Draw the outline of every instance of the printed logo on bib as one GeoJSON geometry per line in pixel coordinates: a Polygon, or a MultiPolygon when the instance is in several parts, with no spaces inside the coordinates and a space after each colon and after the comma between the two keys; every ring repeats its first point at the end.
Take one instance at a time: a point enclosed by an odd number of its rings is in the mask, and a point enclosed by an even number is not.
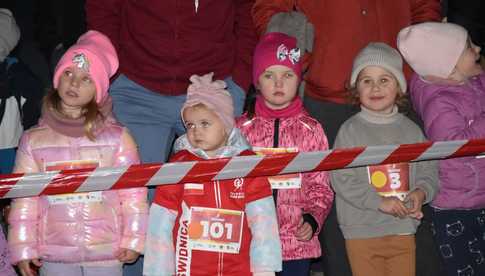
{"type": "Polygon", "coordinates": [[[68,204],[71,203],[85,203],[102,202],[103,198],[102,197],[102,193],[103,192],[99,191],[98,192],[80,193],[74,193],[58,195],[48,196],[47,198],[50,205],[68,204]]]}
{"type": "Polygon", "coordinates": [[[372,166],[367,166],[368,170],[369,182],[376,190],[381,196],[395,196],[402,200],[404,200],[409,191],[409,163],[398,163],[396,164],[392,164],[372,166]]]}
{"type": "Polygon", "coordinates": [[[244,212],[240,211],[224,209],[197,207],[191,207],[190,212],[190,218],[188,234],[189,234],[189,245],[192,250],[196,250],[229,253],[235,254],[239,253],[242,237],[242,229],[244,216],[244,212]]]}
{"type": "MultiPolygon", "coordinates": [[[[76,203],[85,203],[102,202],[102,191],[97,192],[79,193],[75,193],[63,194],[59,195],[47,196],[48,201],[50,205],[54,205],[76,203]]],[[[95,168],[99,166],[99,162],[95,160],[67,160],[69,161],[47,162],[44,165],[44,171],[67,170],[74,169],[95,168]]]]}
{"type": "MultiPolygon", "coordinates": [[[[297,189],[301,188],[301,181],[302,177],[301,173],[294,173],[292,174],[288,174],[268,177],[268,180],[271,185],[272,189],[297,189]]],[[[298,152],[298,149],[296,147],[288,148],[273,148],[257,147],[253,147],[253,151],[258,155],[278,154],[298,152]]]]}

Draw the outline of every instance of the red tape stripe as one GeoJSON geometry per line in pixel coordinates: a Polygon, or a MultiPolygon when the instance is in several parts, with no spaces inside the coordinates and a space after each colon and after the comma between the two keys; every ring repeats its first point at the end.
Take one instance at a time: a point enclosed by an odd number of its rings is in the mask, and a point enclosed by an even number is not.
{"type": "Polygon", "coordinates": [[[70,193],[74,193],[85,180],[90,176],[91,172],[95,170],[95,168],[86,168],[84,169],[71,170],[67,171],[61,170],[58,175],[55,176],[47,186],[43,190],[40,195],[48,195],[70,193]],[[70,174],[66,177],[66,173],[70,174]]]}
{"type": "Polygon", "coordinates": [[[270,155],[266,155],[253,169],[247,176],[248,177],[266,176],[271,175],[276,175],[280,173],[295,157],[299,153],[284,153],[286,154],[270,155]]]}
{"type": "Polygon", "coordinates": [[[3,198],[11,189],[25,174],[21,173],[16,173],[18,174],[8,174],[2,175],[2,178],[6,178],[4,179],[0,179],[0,198],[3,198]]]}
{"type": "Polygon", "coordinates": [[[210,159],[206,161],[202,162],[197,162],[180,182],[184,183],[187,182],[204,182],[211,181],[216,174],[223,169],[230,160],[228,157],[223,159],[210,159]]]}
{"type": "Polygon", "coordinates": [[[485,152],[485,145],[484,143],[485,139],[482,139],[478,140],[470,140],[454,153],[449,157],[452,158],[467,156],[478,155],[485,152]]]}
{"type": "Polygon", "coordinates": [[[405,162],[417,159],[420,156],[428,149],[434,144],[430,142],[429,143],[425,143],[417,145],[408,145],[410,144],[401,145],[395,150],[392,152],[390,156],[385,159],[382,163],[385,164],[389,164],[405,162]]]}
{"type": "Polygon", "coordinates": [[[138,187],[143,187],[156,173],[163,165],[161,164],[146,164],[138,166],[130,166],[116,182],[110,189],[122,189],[138,187]]]}
{"type": "Polygon", "coordinates": [[[365,147],[357,147],[359,148],[343,149],[335,149],[323,160],[320,163],[313,171],[324,170],[338,169],[343,168],[347,166],[353,162],[353,160],[365,150],[365,147]]]}

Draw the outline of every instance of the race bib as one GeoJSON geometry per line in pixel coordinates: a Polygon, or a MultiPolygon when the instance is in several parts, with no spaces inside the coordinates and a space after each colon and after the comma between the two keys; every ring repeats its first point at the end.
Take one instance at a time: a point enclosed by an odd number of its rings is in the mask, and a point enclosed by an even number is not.
{"type": "MultiPolygon", "coordinates": [[[[271,185],[271,189],[300,189],[301,187],[302,176],[301,173],[290,174],[280,175],[268,177],[268,180],[271,185]]],[[[258,155],[277,154],[298,152],[298,148],[271,148],[257,147],[253,147],[253,151],[258,155]]]]}
{"type": "MultiPolygon", "coordinates": [[[[81,193],[74,193],[57,195],[47,196],[49,204],[54,205],[76,203],[83,203],[102,202],[102,191],[97,192],[81,193]]],[[[69,161],[47,162],[44,165],[44,170],[47,171],[66,170],[73,169],[94,168],[99,166],[99,162],[95,160],[67,160],[69,161]]]]}
{"type": "Polygon", "coordinates": [[[409,191],[409,163],[398,163],[396,164],[392,164],[372,166],[367,166],[368,170],[369,182],[376,190],[381,196],[395,196],[402,200],[404,200],[409,191]]]}
{"type": "Polygon", "coordinates": [[[95,160],[69,160],[67,161],[48,162],[44,163],[44,170],[47,171],[65,170],[76,169],[95,168],[99,166],[99,162],[95,160]]]}
{"type": "Polygon", "coordinates": [[[244,212],[240,211],[224,209],[197,207],[191,207],[190,211],[189,234],[189,245],[192,250],[196,250],[229,253],[235,254],[239,253],[242,237],[242,229],[244,216],[244,212]]]}
{"type": "Polygon", "coordinates": [[[48,196],[47,198],[50,205],[70,204],[71,203],[87,203],[100,202],[103,200],[101,191],[96,191],[98,192],[80,193],[74,193],[58,195],[48,196]]]}

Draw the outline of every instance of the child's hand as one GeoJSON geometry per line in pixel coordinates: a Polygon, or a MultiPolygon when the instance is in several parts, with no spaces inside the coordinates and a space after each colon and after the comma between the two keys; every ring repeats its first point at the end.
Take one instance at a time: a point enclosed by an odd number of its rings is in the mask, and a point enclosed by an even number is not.
{"type": "Polygon", "coordinates": [[[307,241],[311,239],[313,235],[313,231],[311,225],[307,222],[303,221],[303,216],[300,220],[299,226],[297,228],[295,235],[297,239],[298,240],[303,241],[307,241]]]}
{"type": "Polygon", "coordinates": [[[382,197],[382,200],[380,205],[379,208],[380,211],[387,214],[392,215],[395,217],[403,218],[407,216],[409,214],[407,209],[403,202],[399,199],[396,197],[382,197]]]}
{"type": "Polygon", "coordinates": [[[410,206],[410,208],[408,208],[409,216],[416,219],[421,219],[423,216],[422,210],[421,212],[422,205],[426,198],[426,195],[424,191],[418,188],[413,191],[407,195],[406,199],[405,197],[405,202],[409,202],[410,206]]]}
{"type": "Polygon", "coordinates": [[[22,276],[36,276],[37,274],[37,269],[34,268],[37,267],[37,268],[43,265],[39,259],[32,259],[30,260],[24,260],[20,261],[17,265],[20,273],[21,273],[22,276]],[[31,266],[31,262],[32,264],[36,267],[33,267],[31,266]]]}
{"type": "Polygon", "coordinates": [[[122,248],[120,248],[115,254],[115,256],[120,262],[125,263],[134,263],[139,256],[141,254],[137,252],[130,249],[122,248]]]}

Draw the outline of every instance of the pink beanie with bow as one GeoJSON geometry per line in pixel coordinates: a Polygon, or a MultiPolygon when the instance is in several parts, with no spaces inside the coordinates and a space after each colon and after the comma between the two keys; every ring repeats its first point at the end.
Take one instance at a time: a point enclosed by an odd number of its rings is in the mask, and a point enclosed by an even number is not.
{"type": "Polygon", "coordinates": [[[397,44],[399,50],[406,61],[418,75],[423,77],[430,76],[440,77],[446,79],[451,74],[466,46],[468,35],[467,31],[462,27],[458,25],[450,23],[428,22],[409,26],[403,29],[398,33],[397,44]]]}
{"type": "Polygon", "coordinates": [[[53,80],[54,89],[58,87],[61,74],[69,67],[74,66],[87,71],[95,83],[96,91],[96,101],[98,104],[103,102],[108,94],[109,80],[117,71],[119,64],[117,54],[115,49],[108,37],[97,31],[91,30],[80,36],[76,44],[69,48],[59,61],[55,69],[53,80]]]}
{"type": "Polygon", "coordinates": [[[301,53],[299,48],[297,48],[297,42],[296,38],[287,35],[283,33],[272,32],[264,35],[261,38],[255,49],[253,60],[253,83],[256,85],[261,74],[269,67],[273,65],[283,65],[292,69],[301,80],[301,66],[300,57],[301,53]]]}
{"type": "Polygon", "coordinates": [[[233,102],[231,95],[226,89],[226,83],[221,80],[212,81],[214,73],[209,73],[203,76],[193,75],[190,78],[191,83],[188,87],[186,100],[181,109],[182,120],[185,122],[183,117],[183,113],[186,108],[191,107],[198,104],[202,104],[214,112],[222,121],[226,130],[226,134],[230,134],[235,124],[233,102]]]}

